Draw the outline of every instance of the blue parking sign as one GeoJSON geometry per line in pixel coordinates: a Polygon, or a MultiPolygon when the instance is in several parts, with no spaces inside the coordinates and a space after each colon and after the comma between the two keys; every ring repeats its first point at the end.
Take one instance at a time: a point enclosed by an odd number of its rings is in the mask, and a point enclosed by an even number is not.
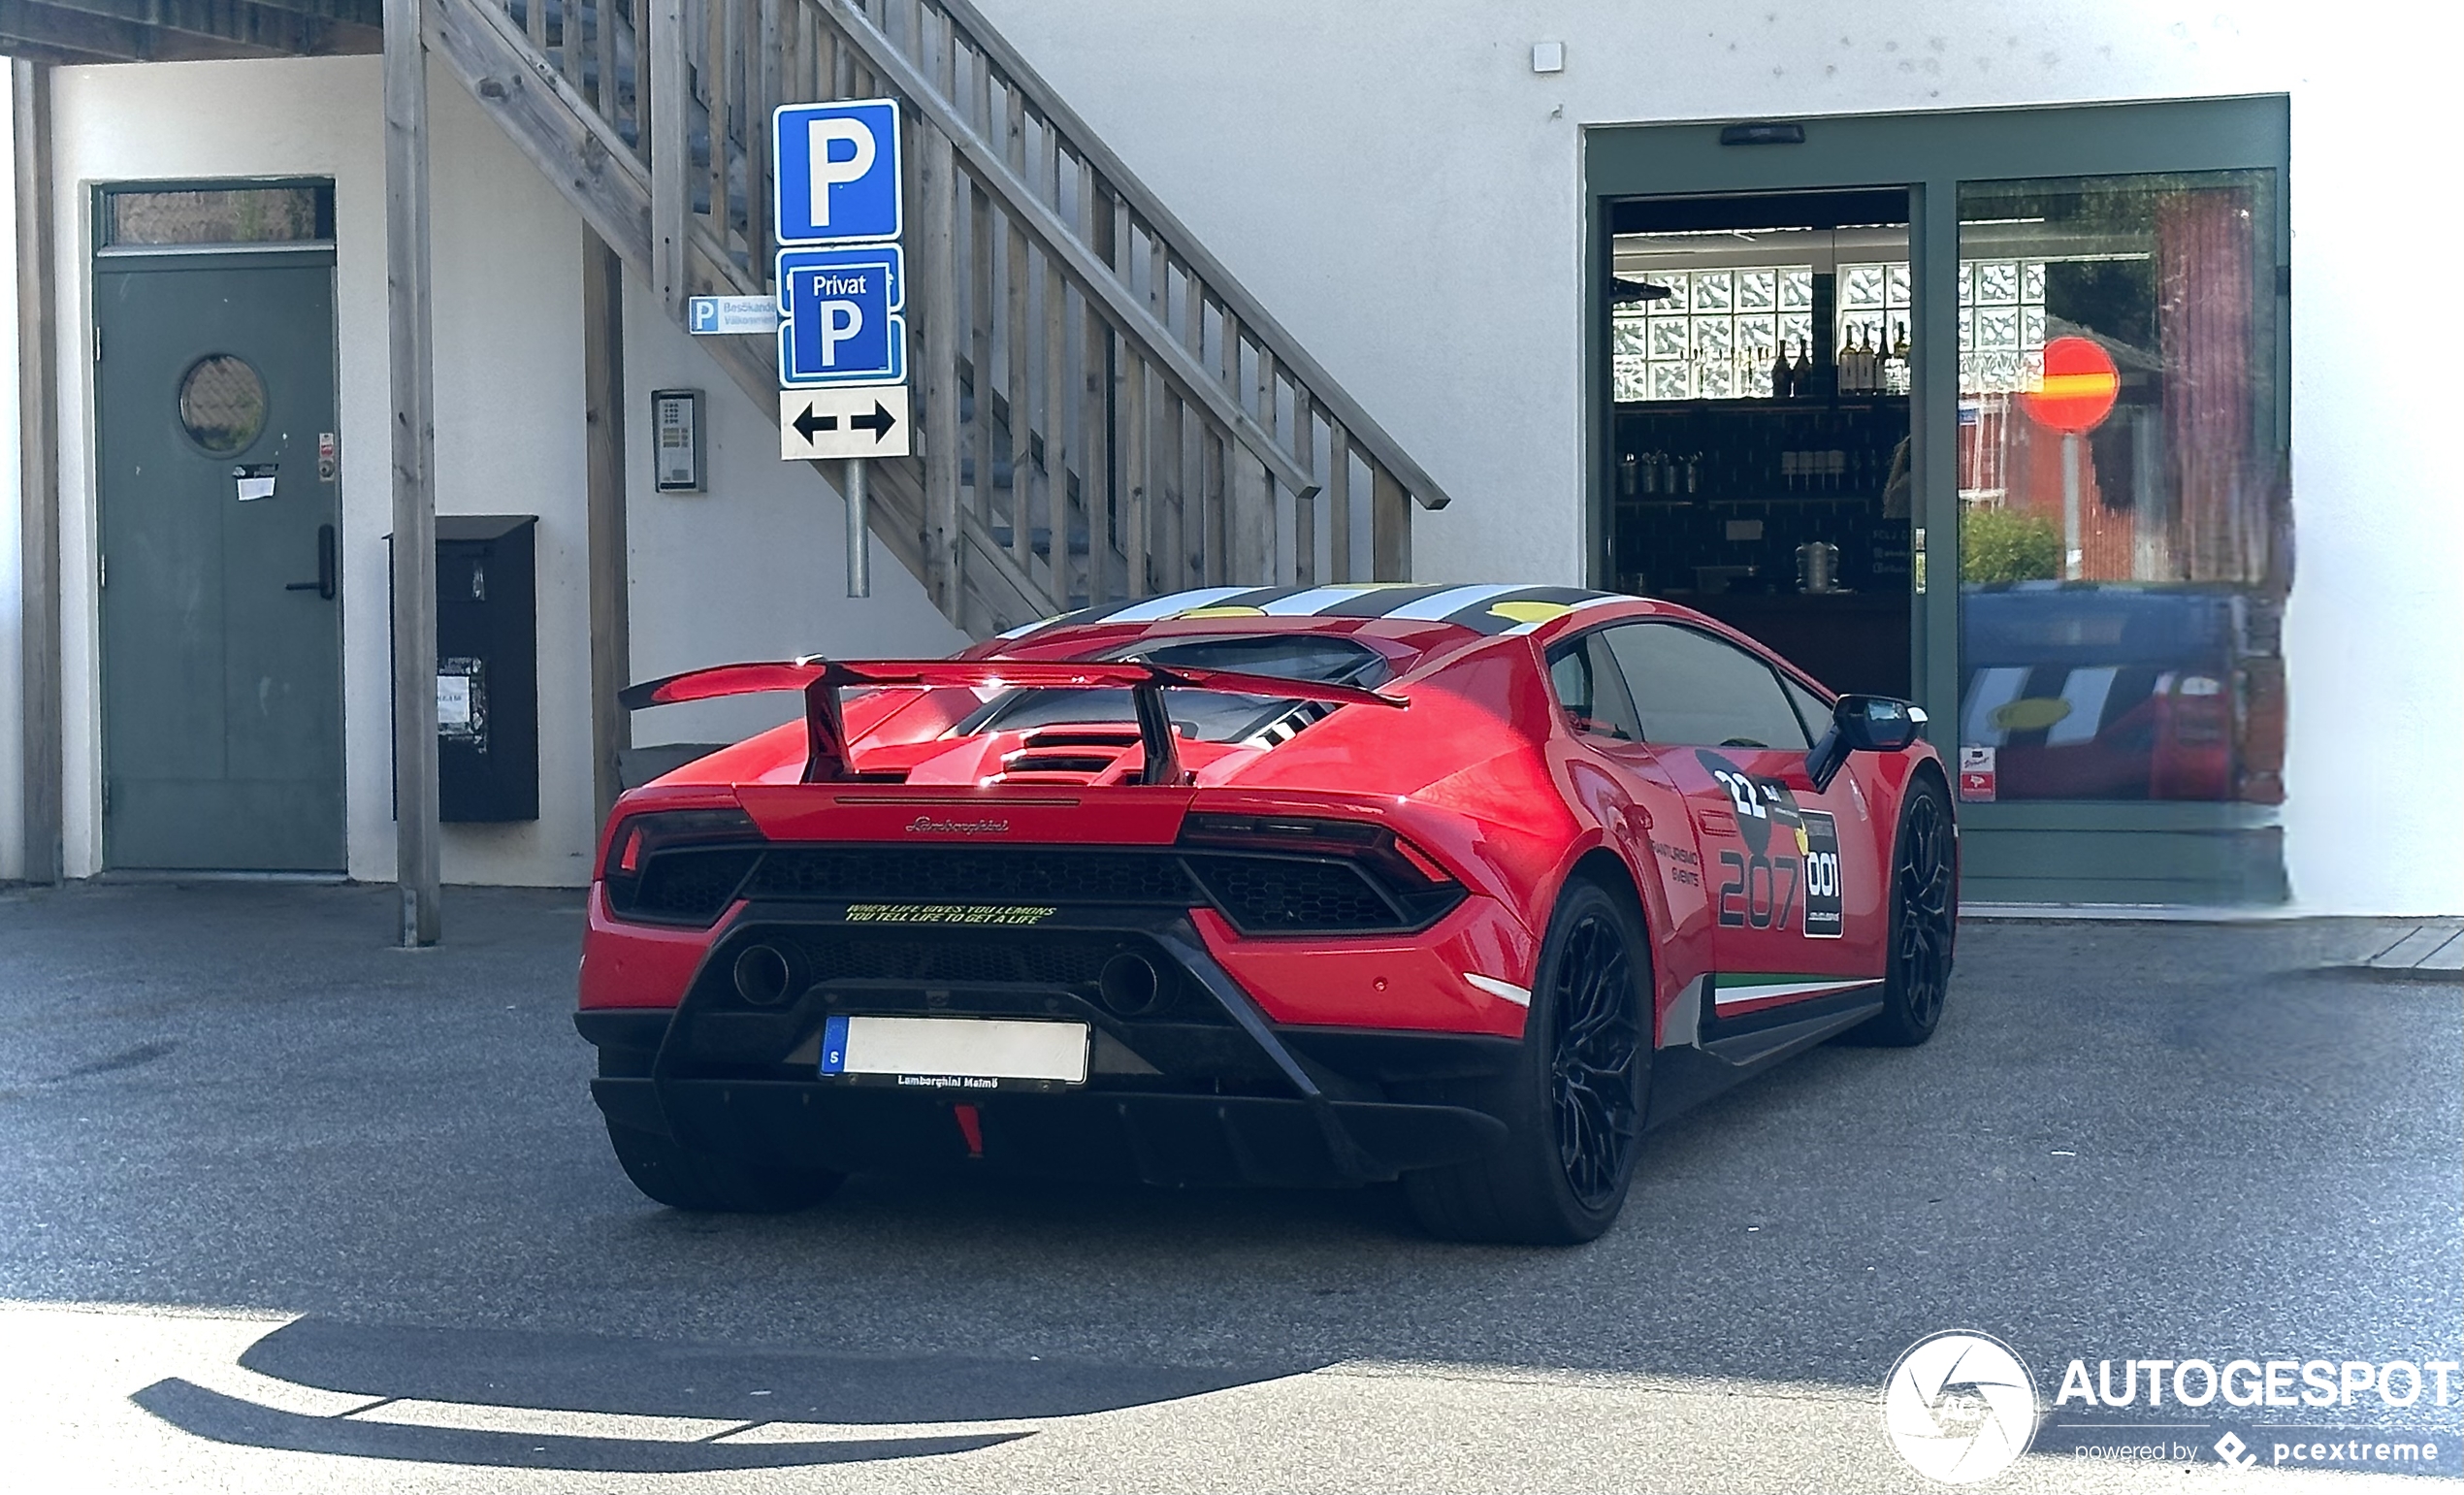
{"type": "Polygon", "coordinates": [[[782,244],[847,243],[896,239],[902,232],[903,202],[898,104],[894,98],[780,106],[773,114],[774,211],[775,241],[782,244]]]}
{"type": "Polygon", "coordinates": [[[898,313],[904,307],[903,256],[895,244],[823,249],[792,248],[779,250],[774,271],[783,321],[779,331],[779,368],[782,386],[902,382],[905,375],[905,325],[898,313]]]}

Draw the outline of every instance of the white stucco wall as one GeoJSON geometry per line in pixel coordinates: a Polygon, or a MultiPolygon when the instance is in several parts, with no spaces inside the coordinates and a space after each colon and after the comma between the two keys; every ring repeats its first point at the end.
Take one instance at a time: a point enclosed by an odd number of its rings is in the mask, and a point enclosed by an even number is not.
{"type": "Polygon", "coordinates": [[[2334,11],[2274,4],[2189,7],[2145,0],[2031,0],[1987,8],[1946,0],[1637,6],[1627,0],[1425,0],[1409,6],[1189,0],[979,0],[991,19],[1122,158],[1451,494],[1452,507],[1416,518],[1414,566],[1421,579],[1579,580],[1582,570],[1581,208],[1584,126],[2279,92],[2292,97],[2294,476],[2301,570],[2288,620],[2292,707],[2288,856],[2298,907],[2319,912],[2456,910],[2464,897],[2443,873],[2460,818],[2446,805],[2388,814],[2385,789],[2452,763],[2464,734],[2464,694],[2405,644],[2457,634],[2453,558],[2464,551],[2456,465],[2444,459],[2447,391],[2396,372],[2432,354],[2417,320],[2362,310],[2402,244],[2446,244],[2449,82],[2438,74],[2458,39],[2451,12],[2382,1],[2334,11]],[[1565,42],[1565,72],[1534,75],[1531,45],[1565,42]]]}
{"type": "MultiPolygon", "coordinates": [[[[806,464],[781,462],[774,415],[747,399],[698,343],[668,320],[644,283],[629,276],[626,296],[627,382],[635,397],[627,413],[632,674],[642,680],[708,664],[827,653],[843,657],[927,657],[956,651],[969,640],[944,619],[912,574],[875,539],[870,548],[872,598],[859,601],[845,597],[845,512],[839,496],[806,464]],[[666,388],[703,389],[708,492],[696,495],[659,494],[654,490],[647,392],[666,388]]],[[[634,717],[635,743],[728,741],[789,719],[799,707],[794,698],[762,697],[653,708],[634,717]]]]}
{"type": "MultiPolygon", "coordinates": [[[[91,388],[82,375],[91,248],[83,205],[94,182],[148,179],[289,175],[333,177],[336,190],[349,874],[376,882],[394,877],[387,550],[391,512],[379,59],[361,57],[65,69],[57,75],[55,156],[60,223],[67,861],[72,877],[101,870],[91,388]]],[[[537,514],[541,819],[528,824],[445,827],[442,868],[447,882],[572,886],[587,881],[592,844],[579,218],[440,67],[431,70],[433,250],[438,512],[537,514]]],[[[896,561],[877,553],[873,600],[844,599],[840,501],[810,470],[777,460],[775,427],[683,335],[654,315],[637,284],[628,297],[628,435],[635,673],[813,649],[908,654],[945,652],[961,642],[896,561]],[[711,493],[687,499],[654,496],[649,473],[647,390],[675,384],[709,390],[711,493]]],[[[753,702],[666,723],[644,717],[638,740],[711,740],[773,718],[774,702],[753,702]]]]}

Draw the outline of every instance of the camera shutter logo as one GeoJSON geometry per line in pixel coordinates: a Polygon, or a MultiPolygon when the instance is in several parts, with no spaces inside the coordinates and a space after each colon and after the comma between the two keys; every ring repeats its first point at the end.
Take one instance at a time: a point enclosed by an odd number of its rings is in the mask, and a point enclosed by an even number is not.
{"type": "Polygon", "coordinates": [[[1922,1475],[1947,1483],[1967,1483],[1987,1479],[2004,1471],[2028,1449],[2036,1430],[2038,1402],[2031,1375],[2009,1348],[1992,1337],[1962,1330],[1932,1335],[1906,1349],[1891,1372],[1884,1392],[1885,1432],[1901,1457],[1922,1475]]]}

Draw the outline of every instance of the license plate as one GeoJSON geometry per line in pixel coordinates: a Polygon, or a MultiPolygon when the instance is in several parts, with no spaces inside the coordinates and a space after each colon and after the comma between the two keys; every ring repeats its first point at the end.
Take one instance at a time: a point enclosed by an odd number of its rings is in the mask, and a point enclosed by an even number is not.
{"type": "Polygon", "coordinates": [[[1082,1085],[1088,1074],[1089,1027],[1084,1023],[989,1019],[834,1016],[827,1018],[820,1049],[819,1071],[822,1076],[865,1079],[917,1088],[997,1089],[1005,1082],[1082,1085]]]}

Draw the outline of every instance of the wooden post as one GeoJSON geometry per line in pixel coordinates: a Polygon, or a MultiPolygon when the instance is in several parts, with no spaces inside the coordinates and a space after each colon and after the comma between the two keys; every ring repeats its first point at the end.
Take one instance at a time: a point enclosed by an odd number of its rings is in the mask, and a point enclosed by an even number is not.
{"type": "Polygon", "coordinates": [[[1411,499],[1399,481],[1382,466],[1372,463],[1372,523],[1373,579],[1382,581],[1410,581],[1410,547],[1411,499]]]}
{"type": "MultiPolygon", "coordinates": [[[[1317,496],[1313,493],[1295,492],[1294,499],[1292,541],[1293,559],[1292,585],[1311,586],[1319,579],[1316,564],[1317,541],[1317,496]]],[[[1309,389],[1296,381],[1293,387],[1293,429],[1291,435],[1293,454],[1304,471],[1313,468],[1315,439],[1313,408],[1309,389]]]]}
{"type": "Polygon", "coordinates": [[[19,379],[22,744],[22,876],[31,883],[57,883],[62,877],[63,785],[61,621],[58,516],[56,289],[52,235],[50,78],[49,66],[17,59],[12,65],[19,379]]]}
{"type": "Polygon", "coordinates": [[[1360,579],[1355,573],[1352,547],[1352,507],[1350,486],[1352,458],[1347,430],[1330,415],[1326,504],[1329,538],[1329,579],[1335,582],[1350,582],[1360,579]]]}
{"type": "Polygon", "coordinates": [[[924,353],[922,416],[926,504],[927,566],[935,598],[945,616],[956,624],[962,617],[958,508],[959,402],[956,368],[960,306],[955,263],[955,155],[949,138],[936,127],[919,123],[922,149],[917,181],[922,193],[921,276],[924,353]]]}
{"type": "Polygon", "coordinates": [[[647,0],[652,30],[649,39],[650,91],[648,105],[652,214],[652,278],[660,301],[671,319],[681,324],[690,291],[688,280],[690,202],[685,0],[647,0]]]}
{"type": "Polygon", "coordinates": [[[630,656],[622,258],[587,225],[582,232],[589,628],[591,640],[591,707],[595,825],[603,823],[622,788],[620,756],[631,744],[630,716],[617,699],[630,678],[630,656]]]}
{"type": "Polygon", "coordinates": [[[402,907],[400,941],[406,947],[433,945],[439,936],[440,838],[437,742],[434,409],[429,238],[429,151],[422,0],[383,0],[386,215],[392,426],[394,711],[397,866],[402,907]]]}

